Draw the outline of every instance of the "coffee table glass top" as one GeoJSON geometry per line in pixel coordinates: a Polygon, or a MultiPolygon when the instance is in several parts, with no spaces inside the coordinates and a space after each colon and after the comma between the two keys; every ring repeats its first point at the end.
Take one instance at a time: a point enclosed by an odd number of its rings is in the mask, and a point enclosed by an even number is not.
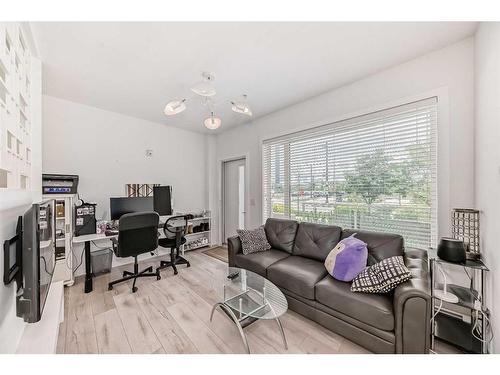
{"type": "Polygon", "coordinates": [[[223,288],[223,301],[225,305],[231,308],[239,319],[250,317],[260,319],[276,319],[287,311],[288,307],[287,301],[283,293],[273,283],[261,276],[253,272],[246,270],[232,267],[228,267],[227,275],[236,272],[239,274],[232,280],[225,278],[223,288]]]}

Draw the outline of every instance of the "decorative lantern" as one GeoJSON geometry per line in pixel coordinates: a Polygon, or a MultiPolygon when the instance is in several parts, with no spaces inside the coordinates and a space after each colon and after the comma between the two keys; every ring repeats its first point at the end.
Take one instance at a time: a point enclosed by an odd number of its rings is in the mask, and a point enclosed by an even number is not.
{"type": "Polygon", "coordinates": [[[452,210],[452,237],[459,240],[462,240],[467,247],[468,258],[473,259],[480,259],[480,233],[479,210],[471,209],[460,209],[456,208],[452,210]]]}

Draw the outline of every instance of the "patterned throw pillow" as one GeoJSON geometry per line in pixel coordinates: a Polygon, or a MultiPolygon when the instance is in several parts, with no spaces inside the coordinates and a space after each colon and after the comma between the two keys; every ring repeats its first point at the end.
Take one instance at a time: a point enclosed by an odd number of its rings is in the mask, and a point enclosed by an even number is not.
{"type": "Polygon", "coordinates": [[[237,232],[240,238],[242,245],[242,250],[244,255],[269,250],[271,247],[267,240],[266,234],[263,225],[253,230],[246,230],[238,229],[237,232]]]}
{"type": "Polygon", "coordinates": [[[336,279],[341,281],[348,282],[352,281],[366,266],[367,262],[368,252],[366,243],[354,237],[356,235],[354,234],[342,240],[331,250],[324,263],[325,267],[330,275],[336,279]]]}
{"type": "Polygon", "coordinates": [[[355,292],[376,293],[386,293],[390,291],[400,284],[407,281],[411,278],[411,271],[406,267],[402,256],[396,256],[384,259],[378,263],[364,269],[353,281],[351,287],[351,291],[355,292]]]}

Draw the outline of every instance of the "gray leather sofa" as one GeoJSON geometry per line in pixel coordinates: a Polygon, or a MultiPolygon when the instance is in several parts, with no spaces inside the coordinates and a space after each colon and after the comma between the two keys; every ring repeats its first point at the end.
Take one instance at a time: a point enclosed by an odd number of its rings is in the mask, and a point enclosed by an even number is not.
{"type": "Polygon", "coordinates": [[[378,353],[428,353],[430,342],[430,321],[431,315],[426,252],[418,250],[405,250],[403,239],[400,235],[345,229],[335,226],[296,222],[291,220],[267,219],[265,226],[266,235],[273,249],[268,251],[244,255],[241,249],[241,243],[238,236],[228,238],[229,265],[250,270],[267,278],[280,288],[287,297],[290,309],[322,325],[371,351],[378,353]],[[411,280],[398,286],[393,292],[386,294],[376,294],[354,293],[350,291],[351,283],[337,281],[328,274],[324,266],[324,261],[332,248],[342,239],[354,233],[368,245],[368,266],[385,258],[397,255],[402,255],[413,276],[411,280]]]}

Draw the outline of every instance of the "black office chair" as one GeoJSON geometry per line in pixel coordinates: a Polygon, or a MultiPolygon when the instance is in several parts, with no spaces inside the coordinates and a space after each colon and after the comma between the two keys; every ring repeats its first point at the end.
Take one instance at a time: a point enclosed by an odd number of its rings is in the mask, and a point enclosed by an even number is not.
{"type": "Polygon", "coordinates": [[[164,223],[163,230],[165,237],[158,240],[159,246],[172,249],[170,254],[171,260],[169,261],[161,261],[160,266],[157,270],[157,272],[168,267],[172,267],[175,275],[178,274],[177,265],[185,264],[190,268],[190,263],[186,259],[179,255],[180,248],[186,241],[185,235],[187,231],[188,221],[190,217],[189,215],[180,215],[171,217],[164,223]]]}
{"type": "Polygon", "coordinates": [[[139,273],[137,255],[153,251],[158,247],[158,233],[159,215],[154,212],[141,212],[122,215],[119,220],[119,227],[118,240],[113,241],[113,250],[117,257],[134,257],[134,272],[123,271],[123,278],[113,281],[108,284],[108,289],[111,290],[115,284],[132,279],[134,279],[132,288],[132,292],[136,292],[138,288],[134,286],[138,277],[157,277],[157,281],[161,279],[159,271],[153,272],[153,267],[148,267],[139,273]]]}

